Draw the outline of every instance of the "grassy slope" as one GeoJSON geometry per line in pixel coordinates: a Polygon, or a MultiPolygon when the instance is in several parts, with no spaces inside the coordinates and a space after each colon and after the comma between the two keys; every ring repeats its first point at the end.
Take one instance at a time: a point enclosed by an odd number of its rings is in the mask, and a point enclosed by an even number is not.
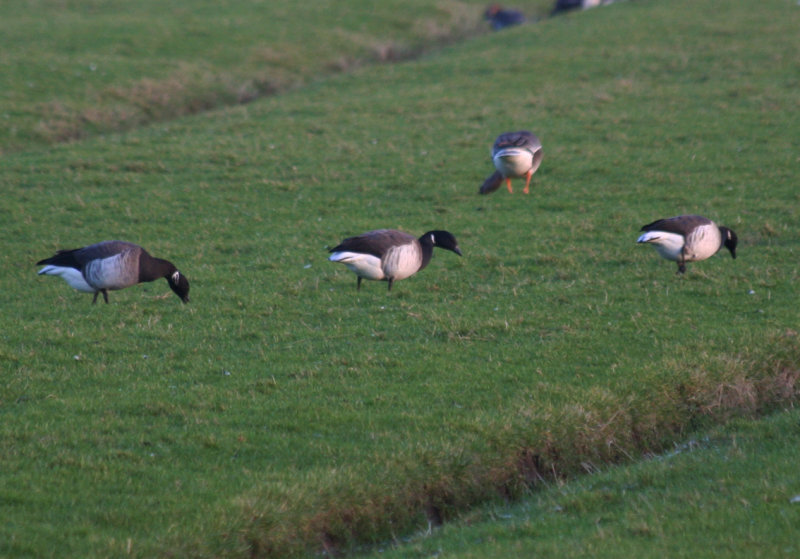
{"type": "Polygon", "coordinates": [[[498,485],[514,492],[519,458],[531,447],[564,473],[660,446],[724,404],[747,414],[790,394],[771,394],[774,369],[797,362],[796,338],[785,333],[796,323],[797,213],[796,9],[776,0],[752,15],[745,1],[718,15],[705,2],[633,2],[485,38],[414,63],[368,69],[244,107],[109,138],[6,157],[2,211],[8,222],[1,282],[21,327],[4,331],[0,353],[11,372],[0,396],[2,423],[6,555],[104,556],[130,550],[143,557],[160,548],[217,555],[256,545],[262,554],[339,538],[381,539],[425,522],[426,503],[447,518],[469,502],[494,497],[498,485]],[[112,305],[94,307],[59,281],[32,277],[34,261],[55,249],[113,237],[136,241],[176,262],[192,281],[193,304],[181,307],[162,282],[112,294],[112,305]],[[418,232],[442,226],[457,234],[466,257],[438,253],[430,267],[386,296],[384,284],[370,283],[357,295],[352,275],[324,261],[324,247],[346,235],[383,225],[418,232]],[[633,243],[640,223],[690,210],[705,213],[738,230],[742,242],[739,260],[718,256],[676,279],[672,265],[633,243]],[[475,190],[490,168],[486,152],[496,132],[523,126],[535,128],[547,148],[533,195],[476,197],[475,190]],[[547,438],[564,453],[559,459],[542,451],[547,438]]]}
{"type": "MultiPolygon", "coordinates": [[[[224,105],[242,103],[369,62],[399,59],[433,46],[489,30],[482,20],[483,0],[396,1],[300,2],[286,3],[197,1],[164,3],[152,0],[63,2],[14,0],[0,4],[0,99],[3,108],[0,114],[0,153],[126,129],[224,105]]],[[[547,0],[532,0],[521,4],[529,15],[543,14],[547,0]]]]}
{"type": "Polygon", "coordinates": [[[632,466],[612,468],[568,484],[551,486],[520,505],[489,508],[472,513],[463,523],[447,526],[432,535],[420,535],[393,549],[388,548],[369,556],[387,559],[436,557],[464,559],[545,557],[642,558],[674,557],[789,558],[800,552],[795,531],[800,517],[800,488],[796,477],[800,445],[800,415],[796,410],[754,423],[738,420],[724,429],[715,429],[666,454],[632,466]]]}

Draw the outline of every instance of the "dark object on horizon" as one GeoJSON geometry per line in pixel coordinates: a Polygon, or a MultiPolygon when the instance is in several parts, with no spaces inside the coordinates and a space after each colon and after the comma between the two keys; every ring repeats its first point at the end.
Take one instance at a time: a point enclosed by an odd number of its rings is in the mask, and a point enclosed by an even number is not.
{"type": "Polygon", "coordinates": [[[525,23],[526,19],[524,15],[520,12],[512,9],[508,9],[504,8],[498,4],[489,5],[484,13],[485,19],[490,22],[492,28],[496,31],[512,26],[525,23]]]}

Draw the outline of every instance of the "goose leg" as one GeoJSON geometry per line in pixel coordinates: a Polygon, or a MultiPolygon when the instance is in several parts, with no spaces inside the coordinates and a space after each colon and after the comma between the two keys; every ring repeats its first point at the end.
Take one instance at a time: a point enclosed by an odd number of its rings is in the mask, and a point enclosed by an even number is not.
{"type": "Polygon", "coordinates": [[[96,304],[99,291],[96,291],[95,290],[93,299],[92,304],[96,304]]]}
{"type": "Polygon", "coordinates": [[[393,278],[389,278],[388,281],[388,291],[391,291],[393,283],[393,278]]]}
{"type": "Polygon", "coordinates": [[[525,186],[523,190],[524,193],[527,194],[529,193],[529,187],[533,173],[532,169],[526,173],[526,182],[525,186]]]}
{"type": "Polygon", "coordinates": [[[513,193],[512,185],[511,182],[511,178],[507,177],[506,177],[505,181],[506,181],[507,188],[509,193],[513,193]]]}
{"type": "Polygon", "coordinates": [[[101,290],[105,303],[108,304],[108,297],[106,288],[101,290]]]}
{"type": "Polygon", "coordinates": [[[361,286],[362,278],[363,277],[359,276],[357,278],[357,291],[360,291],[361,286]]]}

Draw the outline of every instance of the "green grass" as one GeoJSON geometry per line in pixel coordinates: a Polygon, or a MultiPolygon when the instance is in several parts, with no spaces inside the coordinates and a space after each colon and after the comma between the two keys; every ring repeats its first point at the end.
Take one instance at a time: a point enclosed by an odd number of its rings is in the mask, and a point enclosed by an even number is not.
{"type": "Polygon", "coordinates": [[[447,556],[452,558],[525,557],[698,557],[765,558],[794,557],[800,552],[795,529],[800,518],[800,487],[796,479],[800,444],[800,415],[796,410],[756,422],[737,420],[727,427],[700,434],[668,453],[631,466],[606,469],[571,483],[552,485],[521,504],[487,508],[474,512],[461,522],[430,533],[420,533],[392,548],[388,541],[380,552],[366,557],[391,559],[447,556]]]}
{"type": "Polygon", "coordinates": [[[742,0],[719,12],[710,2],[674,1],[624,3],[471,40],[402,64],[365,67],[249,104],[74,143],[4,155],[2,176],[5,247],[0,275],[9,319],[0,339],[5,381],[0,390],[0,517],[0,554],[12,557],[187,556],[276,557],[390,541],[437,521],[455,519],[477,504],[524,496],[542,478],[564,478],[665,449],[697,429],[741,415],[749,418],[796,400],[798,243],[796,31],[800,13],[790,2],[764,2],[756,13],[742,0]],[[111,305],[97,305],[56,278],[35,277],[35,262],[56,250],[112,238],[134,241],[175,262],[192,283],[192,304],[182,306],[162,281],[111,294],[111,305]],[[385,284],[369,282],[356,292],[354,275],[326,260],[326,249],[352,233],[391,226],[415,233],[442,227],[455,233],[465,257],[438,252],[428,269],[387,291],[385,284]],[[683,212],[703,213],[736,230],[741,243],[737,260],[721,254],[676,277],[674,265],[634,242],[642,223],[683,212]],[[498,132],[526,127],[539,133],[546,156],[529,195],[500,193],[480,198],[476,189],[491,169],[487,151],[498,132]]]}
{"type": "MultiPolygon", "coordinates": [[[[318,78],[369,63],[386,62],[418,55],[423,50],[489,31],[488,24],[482,21],[483,0],[396,1],[298,2],[278,6],[255,1],[241,2],[196,1],[166,4],[156,1],[65,2],[11,0],[0,5],[0,36],[4,47],[0,53],[0,123],[0,153],[122,130],[220,106],[250,102],[262,96],[295,88],[318,78]]],[[[545,13],[548,0],[525,1],[525,10],[532,18],[545,13]]]]}

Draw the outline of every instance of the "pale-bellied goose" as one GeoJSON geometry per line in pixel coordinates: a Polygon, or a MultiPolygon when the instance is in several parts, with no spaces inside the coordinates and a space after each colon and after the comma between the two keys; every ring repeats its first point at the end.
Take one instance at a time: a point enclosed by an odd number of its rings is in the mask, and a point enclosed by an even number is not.
{"type": "Polygon", "coordinates": [[[409,234],[395,230],[382,229],[367,232],[344,240],[331,250],[330,261],[343,263],[358,276],[357,289],[360,289],[362,278],[388,281],[388,290],[391,290],[394,281],[404,279],[423,269],[429,262],[432,256],[434,246],[454,252],[460,256],[461,252],[453,235],[446,231],[428,231],[418,239],[409,234]]]}
{"type": "Polygon", "coordinates": [[[510,179],[524,177],[526,181],[523,192],[527,194],[532,176],[540,166],[543,156],[542,145],[538,137],[528,131],[520,131],[501,134],[494,143],[492,150],[492,158],[496,171],[485,180],[479,191],[480,194],[488,194],[498,189],[505,179],[509,193],[513,192],[510,179]]]}
{"type": "Polygon", "coordinates": [[[172,263],[166,260],[152,257],[146,250],[136,244],[120,241],[106,241],[76,249],[59,251],[52,257],[39,261],[36,265],[46,265],[37,274],[60,276],[73,288],[83,292],[94,293],[93,304],[96,303],[98,294],[102,293],[104,300],[108,303],[107,291],[123,289],[143,282],[149,282],[164,277],[171,288],[185,304],[189,301],[189,283],[186,277],[180,273],[172,263]]]}
{"type": "Polygon", "coordinates": [[[670,218],[658,220],[646,225],[640,230],[646,232],[638,238],[637,243],[651,243],[662,257],[676,262],[678,266],[678,273],[684,273],[686,269],[685,263],[704,260],[714,255],[724,246],[730,251],[732,258],[736,258],[736,249],[738,240],[735,232],[728,228],[716,225],[712,220],[698,215],[684,215],[670,218]]]}

